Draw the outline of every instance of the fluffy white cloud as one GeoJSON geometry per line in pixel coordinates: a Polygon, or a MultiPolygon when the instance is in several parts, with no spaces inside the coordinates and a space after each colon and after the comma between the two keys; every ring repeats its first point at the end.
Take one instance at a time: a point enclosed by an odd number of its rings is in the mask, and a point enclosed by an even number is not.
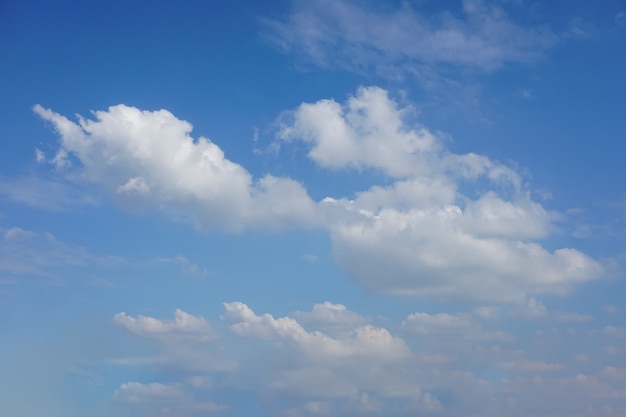
{"type": "Polygon", "coordinates": [[[190,125],[164,110],[149,112],[121,105],[94,113],[95,120],[79,119],[77,123],[37,105],[34,111],[54,125],[62,140],[55,162],[68,176],[101,185],[124,204],[140,204],[161,209],[177,218],[186,218],[200,227],[239,230],[248,227],[275,229],[315,225],[329,229],[335,259],[353,280],[369,290],[391,294],[461,298],[490,303],[526,300],[528,296],[539,294],[564,294],[580,283],[601,276],[603,266],[574,248],[545,248],[540,242],[557,229],[555,223],[560,217],[532,199],[521,176],[513,169],[479,154],[455,154],[448,151],[436,135],[406,119],[412,109],[393,100],[385,90],[375,87],[361,88],[342,105],[333,100],[304,103],[283,117],[277,135],[279,141],[304,141],[310,148],[308,156],[320,166],[331,169],[378,170],[396,181],[357,192],[354,198],[326,198],[318,205],[311,200],[302,185],[290,179],[267,175],[255,181],[245,168],[227,159],[219,147],[206,138],[192,139],[190,125]],[[470,193],[474,185],[481,193],[470,193]]]}
{"type": "Polygon", "coordinates": [[[323,199],[322,206],[331,235],[335,257],[340,265],[357,282],[374,291],[395,294],[458,297],[490,302],[520,301],[530,294],[564,294],[578,283],[598,277],[603,268],[590,257],[572,248],[546,249],[537,240],[547,238],[556,228],[554,222],[559,216],[548,211],[531,198],[520,176],[513,169],[476,154],[455,154],[448,152],[432,133],[406,122],[405,116],[410,110],[391,99],[386,91],[376,87],[360,88],[343,106],[330,99],[301,105],[283,120],[277,136],[282,141],[302,141],[310,145],[309,157],[319,165],[330,168],[377,169],[398,180],[386,187],[376,186],[357,194],[355,199],[323,199]],[[460,194],[459,189],[479,182],[482,191],[478,198],[460,194]]]}
{"type": "Polygon", "coordinates": [[[425,210],[413,210],[402,212],[391,209],[382,210],[376,214],[372,213],[351,224],[337,224],[331,233],[336,259],[354,280],[374,291],[405,295],[432,295],[446,297],[461,297],[490,302],[513,301],[523,299],[527,294],[538,293],[564,294],[576,284],[599,276],[602,269],[595,261],[579,251],[567,247],[550,252],[537,243],[497,237],[481,237],[463,229],[461,225],[466,222],[463,211],[456,205],[425,210]]]}
{"type": "Polygon", "coordinates": [[[264,348],[254,348],[256,354],[248,360],[255,367],[254,376],[247,374],[234,378],[236,385],[246,389],[259,383],[263,385],[262,396],[266,398],[299,398],[304,402],[303,407],[289,411],[294,415],[312,415],[323,410],[343,413],[380,412],[387,410],[390,403],[398,403],[406,407],[414,403],[425,409],[427,403],[434,405],[437,400],[421,389],[419,380],[413,372],[407,370],[413,368],[413,354],[403,339],[394,336],[386,329],[364,323],[362,316],[348,310],[342,305],[326,303],[316,305],[311,312],[297,312],[292,315],[304,319],[314,329],[307,331],[291,316],[276,318],[269,314],[258,315],[243,303],[225,303],[225,313],[222,318],[236,335],[264,342],[264,348]],[[256,359],[259,354],[269,359],[277,355],[276,360],[269,362],[256,359]],[[264,375],[263,381],[259,380],[258,374],[264,375]],[[320,327],[327,329],[327,333],[320,331],[320,327]]]}
{"type": "Polygon", "coordinates": [[[142,336],[169,337],[175,336],[188,337],[201,340],[208,340],[215,337],[215,333],[209,323],[202,316],[194,316],[176,308],[174,320],[166,321],[152,317],[140,315],[133,317],[128,315],[124,312],[118,313],[114,316],[114,323],[126,329],[131,332],[142,336]]]}
{"type": "Polygon", "coordinates": [[[351,329],[366,324],[366,319],[357,313],[350,310],[344,305],[340,304],[334,304],[327,301],[320,304],[315,304],[311,312],[297,311],[292,316],[305,326],[314,327],[318,329],[327,329],[332,332],[351,329]]]}
{"type": "MultiPolygon", "coordinates": [[[[298,350],[314,358],[345,358],[357,356],[374,357],[378,360],[394,360],[407,357],[410,351],[402,339],[393,336],[385,329],[372,326],[368,324],[352,328],[349,332],[340,332],[338,337],[332,337],[317,330],[308,333],[293,317],[282,317],[277,319],[267,313],[261,316],[256,315],[247,305],[239,302],[224,303],[225,311],[222,319],[230,323],[230,329],[237,334],[243,336],[269,340],[278,340],[292,343],[298,350]]],[[[314,310],[312,315],[320,316],[321,310],[318,306],[318,311],[314,310]]],[[[321,308],[338,308],[329,303],[321,308]]],[[[353,316],[344,311],[343,316],[353,316]]]]}
{"type": "MultiPolygon", "coordinates": [[[[458,179],[474,180],[483,177],[494,183],[506,185],[518,191],[521,185],[520,176],[511,168],[474,153],[454,154],[447,151],[438,137],[422,126],[409,122],[408,117],[413,111],[410,105],[402,106],[389,96],[388,91],[378,87],[360,87],[343,105],[332,99],[321,100],[314,103],[303,103],[294,110],[283,113],[278,123],[277,138],[283,142],[303,141],[311,146],[308,156],[320,166],[332,169],[377,169],[394,178],[413,178],[401,187],[428,187],[428,196],[441,198],[450,197],[450,191],[454,191],[458,179]],[[435,194],[435,186],[444,188],[435,194]]],[[[532,207],[535,211],[541,207],[532,207]]]]}
{"type": "Polygon", "coordinates": [[[374,68],[387,73],[390,67],[399,68],[411,73],[422,74],[426,67],[439,64],[449,64],[486,70],[496,68],[508,62],[526,62],[534,59],[557,42],[558,36],[545,26],[525,27],[512,21],[502,7],[502,1],[496,4],[477,0],[465,0],[460,14],[445,13],[427,18],[419,13],[419,7],[404,2],[401,7],[369,8],[365,2],[320,0],[304,2],[294,1],[292,14],[284,21],[266,20],[266,36],[268,40],[284,51],[303,56],[316,65],[346,67],[353,69],[374,68]]]}
{"type": "Polygon", "coordinates": [[[71,176],[102,186],[125,205],[156,207],[176,217],[187,218],[199,227],[239,230],[247,226],[263,228],[281,228],[291,224],[310,225],[316,222],[315,205],[300,184],[290,179],[267,175],[256,182],[245,168],[227,159],[221,149],[207,138],[201,137],[196,140],[190,136],[192,125],[176,117],[166,110],[144,111],[123,105],[113,106],[106,111],[93,112],[95,121],[80,117],[77,123],[36,104],[34,111],[45,120],[51,122],[61,138],[60,148],[52,161],[59,169],[68,169],[72,166],[71,176]]]}
{"type": "Polygon", "coordinates": [[[304,103],[291,113],[285,113],[282,127],[279,132],[279,138],[286,141],[295,140],[302,140],[312,145],[308,156],[321,166],[334,169],[349,167],[358,169],[369,168],[378,168],[392,176],[401,177],[424,171],[427,167],[425,160],[427,154],[437,149],[437,139],[425,129],[406,129],[402,120],[404,110],[400,111],[395,103],[389,99],[386,91],[379,88],[362,88],[343,106],[333,100],[322,100],[312,104],[304,103]]]}

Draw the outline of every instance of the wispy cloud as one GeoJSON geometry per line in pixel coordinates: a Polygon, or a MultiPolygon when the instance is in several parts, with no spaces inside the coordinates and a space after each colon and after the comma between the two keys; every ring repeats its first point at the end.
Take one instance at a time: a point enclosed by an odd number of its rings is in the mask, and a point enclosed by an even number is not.
{"type": "Polygon", "coordinates": [[[405,2],[399,7],[377,5],[367,2],[318,0],[314,1],[294,1],[292,11],[285,20],[263,20],[265,37],[273,44],[284,51],[299,56],[312,64],[325,67],[336,66],[352,69],[375,69],[379,71],[388,71],[390,67],[401,68],[406,72],[419,73],[427,77],[429,67],[435,65],[451,65],[489,71],[511,62],[530,62],[540,57],[544,51],[555,45],[560,37],[547,26],[527,26],[517,23],[509,17],[502,4],[477,0],[465,0],[459,13],[444,12],[434,16],[419,12],[419,7],[405,2]]]}
{"type": "Polygon", "coordinates": [[[34,174],[12,178],[0,176],[0,197],[14,203],[34,208],[52,211],[66,211],[76,207],[85,206],[97,206],[100,202],[96,195],[88,192],[79,184],[73,183],[63,179],[50,179],[34,174]]]}
{"type": "Polygon", "coordinates": [[[114,323],[124,328],[133,333],[140,335],[144,335],[161,338],[178,337],[188,337],[200,340],[209,340],[215,337],[215,333],[207,321],[202,317],[194,316],[184,311],[177,309],[173,320],[166,321],[147,316],[139,315],[135,317],[130,316],[123,312],[119,313],[114,316],[114,323]]]}

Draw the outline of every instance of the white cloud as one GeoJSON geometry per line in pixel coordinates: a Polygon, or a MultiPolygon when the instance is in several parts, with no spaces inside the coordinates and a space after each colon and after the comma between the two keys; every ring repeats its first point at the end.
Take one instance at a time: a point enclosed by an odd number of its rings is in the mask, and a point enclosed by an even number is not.
{"type": "Polygon", "coordinates": [[[319,259],[318,255],[307,253],[302,256],[302,257],[304,260],[310,263],[313,263],[318,261],[319,259]]]}
{"type": "Polygon", "coordinates": [[[139,315],[135,317],[130,316],[123,312],[117,313],[114,317],[114,323],[124,328],[133,333],[143,336],[166,337],[178,336],[183,337],[188,337],[201,340],[208,340],[215,337],[215,333],[209,323],[202,316],[194,316],[176,308],[174,320],[166,321],[147,316],[139,315]]]}
{"type": "Polygon", "coordinates": [[[565,365],[560,363],[549,363],[544,361],[522,360],[500,364],[500,366],[518,371],[525,372],[540,372],[559,371],[565,369],[565,365]]]}
{"type": "Polygon", "coordinates": [[[0,176],[0,197],[9,201],[30,207],[56,212],[65,211],[73,207],[80,206],[97,206],[99,202],[95,196],[80,187],[68,183],[59,179],[45,179],[32,175],[13,178],[7,178],[0,176]]]}
{"type": "Polygon", "coordinates": [[[247,339],[247,344],[255,343],[247,363],[254,371],[233,378],[234,384],[242,389],[260,389],[262,398],[275,398],[278,404],[283,399],[301,399],[302,403],[298,409],[291,409],[290,414],[305,415],[326,410],[352,409],[364,399],[363,405],[378,404],[378,409],[386,408],[389,401],[402,404],[423,396],[415,373],[407,370],[414,368],[413,354],[402,338],[391,335],[388,330],[365,323],[359,314],[347,310],[343,305],[325,303],[316,305],[311,312],[297,312],[290,316],[275,318],[269,314],[258,315],[243,303],[227,303],[222,320],[229,324],[232,332],[247,339]],[[304,320],[312,330],[307,332],[294,317],[304,320]]]}
{"type": "Polygon", "coordinates": [[[434,332],[452,332],[456,335],[458,335],[460,330],[464,330],[473,326],[470,315],[462,314],[458,315],[445,313],[431,314],[419,312],[408,315],[403,325],[408,327],[413,331],[420,334],[430,334],[434,332]]]}
{"type": "Polygon", "coordinates": [[[500,331],[495,332],[485,331],[479,324],[474,322],[472,318],[469,314],[451,314],[445,313],[431,314],[420,312],[416,312],[407,316],[403,323],[403,327],[410,332],[422,336],[433,338],[451,339],[456,341],[473,340],[512,341],[511,335],[500,331]]]}
{"type": "Polygon", "coordinates": [[[27,240],[35,237],[37,234],[31,231],[25,230],[21,228],[17,227],[12,227],[11,229],[5,230],[3,234],[5,239],[9,241],[14,240],[27,240]]]}
{"type": "Polygon", "coordinates": [[[300,140],[312,144],[309,157],[321,166],[333,169],[348,167],[357,169],[370,168],[377,168],[394,177],[403,177],[419,172],[423,172],[426,167],[425,156],[437,149],[437,139],[425,129],[406,129],[402,119],[407,109],[400,110],[394,102],[390,100],[385,89],[373,88],[359,88],[356,95],[349,98],[344,107],[333,100],[322,100],[313,104],[303,103],[293,112],[283,114],[283,122],[278,134],[279,138],[285,141],[300,140]]]}
{"type": "Polygon", "coordinates": [[[474,235],[458,227],[465,221],[463,212],[457,205],[438,208],[401,212],[391,209],[382,210],[351,224],[337,225],[331,233],[335,256],[339,263],[355,281],[374,291],[403,295],[430,295],[455,298],[459,297],[491,302],[516,301],[531,293],[564,294],[576,284],[597,277],[601,272],[601,267],[589,257],[574,249],[564,248],[550,252],[536,243],[492,237],[486,238],[474,235]]]}
{"type": "MultiPolygon", "coordinates": [[[[212,403],[206,397],[225,389],[232,393],[245,393],[261,399],[265,414],[302,416],[368,413],[372,415],[400,416],[410,414],[511,416],[540,415],[577,415],[569,412],[585,407],[620,406],[626,378],[622,359],[615,354],[607,367],[606,358],[597,357],[598,344],[588,344],[584,333],[542,341],[539,350],[526,336],[527,328],[518,329],[509,322],[490,320],[488,329],[482,328],[469,313],[410,314],[404,321],[403,329],[408,341],[419,350],[408,349],[404,340],[383,329],[372,326],[359,314],[342,305],[327,302],[314,305],[310,311],[300,311],[278,318],[268,314],[257,314],[244,303],[226,303],[222,321],[236,337],[225,334],[214,344],[199,344],[188,338],[180,338],[177,350],[147,361],[135,360],[131,365],[154,367],[160,363],[169,379],[165,382],[123,384],[114,396],[137,407],[166,407],[182,415],[202,411],[196,404],[204,403],[207,410],[223,410],[224,405],[212,403]],[[209,358],[234,362],[236,366],[225,368],[208,368],[203,364],[209,358]],[[492,342],[507,341],[507,349],[492,342]],[[580,371],[594,368],[591,374],[580,371]]],[[[159,322],[146,328],[170,330],[172,322],[159,322]]],[[[615,334],[617,328],[603,327],[603,333],[615,334]]]]}
{"type": "Polygon", "coordinates": [[[78,123],[37,105],[34,110],[56,127],[71,177],[100,185],[124,204],[154,207],[205,228],[220,228],[237,231],[247,227],[274,229],[315,225],[329,229],[335,259],[353,280],[369,290],[391,294],[461,298],[490,303],[519,301],[536,294],[565,294],[578,284],[601,276],[603,267],[584,253],[572,248],[546,249],[539,242],[558,229],[554,223],[562,218],[533,200],[522,177],[514,169],[474,153],[456,154],[449,152],[435,134],[407,120],[411,106],[401,106],[379,87],[360,88],[344,105],[331,100],[303,104],[283,118],[277,134],[280,141],[303,141],[310,146],[309,157],[318,165],[331,169],[379,170],[396,181],[356,193],[355,199],[326,197],[319,205],[313,202],[302,185],[290,179],[267,175],[255,181],[247,170],[226,158],[219,147],[206,138],[192,139],[191,126],[165,110],[151,112],[121,105],[94,113],[95,120],[79,119],[78,123]],[[474,187],[481,192],[466,196],[459,191],[474,187]]]}
{"type": "Polygon", "coordinates": [[[559,217],[532,200],[520,176],[511,168],[476,154],[454,154],[447,151],[437,137],[421,127],[408,123],[405,116],[410,110],[391,99],[386,91],[376,87],[361,88],[342,106],[332,99],[301,105],[281,121],[277,137],[282,141],[303,141],[310,146],[309,157],[320,166],[333,169],[377,169],[398,180],[386,187],[376,186],[357,194],[354,200],[326,198],[321,204],[330,231],[335,257],[341,267],[357,282],[370,290],[394,294],[457,297],[489,302],[520,301],[530,294],[564,294],[577,284],[600,276],[603,268],[590,257],[572,248],[548,250],[535,241],[549,236],[556,228],[553,223],[559,217]],[[467,187],[480,181],[481,193],[478,198],[471,198],[458,192],[461,185],[467,187]]]}
{"type": "Polygon", "coordinates": [[[38,163],[42,163],[46,161],[46,158],[44,152],[37,148],[35,150],[35,154],[36,160],[38,163]]]}
{"type": "Polygon", "coordinates": [[[182,384],[166,384],[155,382],[148,383],[132,382],[122,383],[115,392],[113,398],[119,401],[131,404],[138,409],[142,409],[146,411],[148,415],[155,415],[154,412],[159,412],[159,415],[170,415],[173,410],[178,415],[188,415],[193,416],[201,414],[222,412],[228,410],[230,407],[226,405],[213,402],[196,399],[182,384]]]}
{"type": "MultiPolygon", "coordinates": [[[[408,356],[410,351],[402,339],[393,336],[385,329],[372,326],[368,324],[353,328],[348,332],[341,333],[335,338],[316,330],[308,332],[302,327],[298,321],[290,317],[283,317],[276,319],[270,314],[257,315],[245,304],[237,302],[223,304],[226,311],[222,318],[230,323],[230,329],[235,333],[242,336],[268,340],[278,340],[291,343],[297,350],[313,358],[323,358],[374,357],[378,360],[397,360],[408,356]]],[[[340,310],[342,308],[328,304],[310,314],[309,318],[327,315],[328,311],[322,312],[322,308],[340,310]]],[[[344,317],[353,315],[343,312],[344,317]]]]}
{"type": "Polygon", "coordinates": [[[164,400],[175,397],[181,397],[183,394],[179,386],[173,386],[160,383],[151,383],[145,384],[137,382],[128,382],[123,384],[116,390],[115,395],[117,399],[133,403],[140,403],[149,402],[157,400],[164,400]]]}
{"type": "Polygon", "coordinates": [[[503,8],[504,4],[471,0],[464,0],[461,14],[446,12],[428,17],[419,11],[419,6],[404,3],[399,7],[372,5],[363,2],[321,0],[304,2],[293,1],[293,10],[286,20],[265,20],[266,38],[283,51],[302,56],[308,61],[320,66],[337,66],[357,70],[372,68],[388,73],[390,68],[400,68],[411,73],[424,73],[429,66],[448,64],[483,70],[490,70],[512,62],[526,62],[534,60],[557,42],[558,36],[546,26],[523,26],[512,21],[503,8]]]}
{"type": "MultiPolygon", "coordinates": [[[[461,178],[471,180],[484,177],[495,183],[506,184],[519,190],[521,179],[515,171],[484,156],[472,153],[464,154],[454,154],[447,152],[439,138],[425,128],[409,121],[407,116],[413,112],[410,105],[401,106],[389,96],[388,91],[378,87],[361,87],[343,105],[332,99],[321,100],[314,103],[304,103],[291,112],[285,112],[278,121],[277,139],[284,142],[301,141],[310,145],[309,157],[320,166],[331,169],[377,169],[394,178],[414,178],[402,187],[430,187],[428,196],[446,198],[455,189],[453,180],[461,178]],[[435,191],[435,187],[443,186],[443,190],[435,191]]],[[[534,211],[541,211],[539,206],[531,206],[534,211]]]]}
{"type": "Polygon", "coordinates": [[[351,329],[366,324],[365,318],[357,313],[350,310],[344,305],[340,304],[334,304],[327,301],[320,304],[315,304],[311,312],[298,311],[293,313],[293,317],[305,325],[316,328],[327,329],[332,332],[351,329]]]}
{"type": "Polygon", "coordinates": [[[193,127],[188,122],[178,119],[166,110],[150,112],[123,105],[114,106],[105,111],[94,111],[95,121],[80,117],[77,124],[62,116],[37,104],[33,110],[44,119],[52,123],[62,140],[55,159],[59,168],[71,169],[72,176],[103,187],[124,204],[134,206],[151,206],[159,208],[175,217],[187,218],[199,227],[238,230],[248,226],[277,229],[291,225],[310,225],[316,222],[315,206],[302,186],[294,180],[267,175],[254,182],[246,168],[227,159],[221,149],[207,138],[194,139],[189,135],[193,127]]]}
{"type": "Polygon", "coordinates": [[[468,232],[478,237],[484,237],[528,239],[545,238],[550,230],[551,218],[543,207],[527,198],[521,198],[514,202],[501,200],[494,192],[488,192],[478,200],[468,202],[463,212],[461,227],[468,232]]]}

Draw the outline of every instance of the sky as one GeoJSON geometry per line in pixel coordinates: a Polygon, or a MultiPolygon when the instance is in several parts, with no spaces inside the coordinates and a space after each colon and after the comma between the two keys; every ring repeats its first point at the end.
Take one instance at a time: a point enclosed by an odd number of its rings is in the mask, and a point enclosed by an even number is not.
{"type": "Polygon", "coordinates": [[[108,2],[3,0],[0,11],[0,412],[15,417],[153,417],[238,416],[246,417],[375,416],[626,416],[626,167],[626,5],[623,1],[429,0],[292,0],[227,2],[140,0],[108,2]]]}

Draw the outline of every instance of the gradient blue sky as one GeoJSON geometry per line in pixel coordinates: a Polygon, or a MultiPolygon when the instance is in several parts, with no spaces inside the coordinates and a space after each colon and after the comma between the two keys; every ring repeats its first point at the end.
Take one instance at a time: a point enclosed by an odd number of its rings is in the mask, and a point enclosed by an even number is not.
{"type": "Polygon", "coordinates": [[[623,274],[626,257],[626,146],[626,4],[621,1],[343,1],[207,2],[107,1],[0,1],[0,412],[12,416],[287,416],[626,416],[626,318],[623,274]]]}

